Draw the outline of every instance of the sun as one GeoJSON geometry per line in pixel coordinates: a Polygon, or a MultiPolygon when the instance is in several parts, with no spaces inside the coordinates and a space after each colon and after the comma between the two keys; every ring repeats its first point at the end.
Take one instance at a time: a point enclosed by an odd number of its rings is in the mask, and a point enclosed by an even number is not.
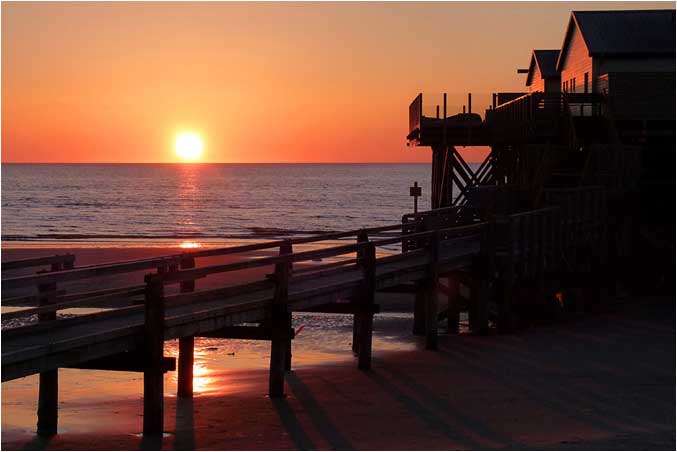
{"type": "Polygon", "coordinates": [[[193,132],[182,132],[176,137],[175,144],[175,151],[179,158],[184,161],[196,161],[200,159],[203,151],[203,142],[199,135],[193,132]]]}

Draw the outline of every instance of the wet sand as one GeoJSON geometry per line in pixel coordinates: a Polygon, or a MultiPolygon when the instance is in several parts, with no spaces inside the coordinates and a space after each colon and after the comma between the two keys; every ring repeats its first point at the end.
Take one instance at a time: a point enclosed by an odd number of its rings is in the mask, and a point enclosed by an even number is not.
{"type": "MultiPolygon", "coordinates": [[[[286,376],[286,399],[272,400],[266,396],[269,343],[255,341],[199,340],[196,349],[196,396],[191,400],[176,399],[176,372],[165,376],[165,436],[161,441],[144,440],[139,434],[142,427],[142,375],[133,373],[71,370],[60,370],[60,434],[46,441],[35,436],[37,376],[2,383],[2,448],[7,450],[28,449],[259,449],[494,449],[517,448],[564,449],[675,449],[675,300],[653,300],[642,303],[618,305],[605,314],[555,326],[534,328],[513,335],[481,337],[440,335],[440,351],[423,351],[421,339],[410,335],[412,320],[410,313],[387,312],[376,316],[373,371],[358,371],[350,349],[352,323],[349,316],[304,314],[294,315],[295,328],[304,327],[294,342],[293,371],[286,376]]],[[[176,354],[176,342],[167,342],[166,354],[176,354]]],[[[399,297],[391,307],[406,305],[406,297],[399,297]]],[[[380,297],[387,306],[392,297],[380,297]]]]}

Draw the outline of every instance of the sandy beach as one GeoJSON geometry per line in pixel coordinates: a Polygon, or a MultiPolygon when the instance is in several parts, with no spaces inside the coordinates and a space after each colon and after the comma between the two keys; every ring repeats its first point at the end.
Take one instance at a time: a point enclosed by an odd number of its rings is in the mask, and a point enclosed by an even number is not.
{"type": "MultiPolygon", "coordinates": [[[[350,349],[352,319],[348,316],[321,314],[295,314],[294,327],[302,329],[294,343],[293,371],[286,376],[286,399],[273,401],[267,397],[268,342],[202,339],[196,343],[196,394],[193,400],[176,399],[176,372],[165,375],[165,436],[161,444],[142,439],[142,374],[60,369],[59,434],[47,441],[36,437],[37,375],[2,384],[2,449],[39,449],[487,449],[524,448],[567,449],[671,449],[675,447],[675,348],[674,303],[658,300],[614,305],[610,312],[569,323],[529,329],[513,335],[481,337],[441,334],[439,352],[424,351],[420,339],[411,335],[410,298],[379,295],[385,312],[376,316],[373,371],[358,371],[350,349]]],[[[80,265],[118,259],[127,259],[174,253],[177,249],[157,250],[76,249],[80,265]]],[[[3,260],[29,255],[33,250],[3,250],[3,260]]],[[[176,342],[166,342],[166,355],[176,355],[176,342]]],[[[64,251],[43,249],[39,254],[64,251]]]]}

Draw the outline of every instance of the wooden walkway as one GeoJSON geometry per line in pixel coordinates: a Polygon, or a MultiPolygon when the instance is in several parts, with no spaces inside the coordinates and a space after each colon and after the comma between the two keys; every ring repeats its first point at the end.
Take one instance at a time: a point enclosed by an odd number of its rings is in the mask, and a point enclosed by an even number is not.
{"type": "MultiPolygon", "coordinates": [[[[505,217],[502,223],[476,222],[459,226],[462,209],[451,208],[404,217],[401,224],[298,239],[192,252],[143,260],[75,268],[72,255],[3,263],[5,270],[50,265],[50,271],[32,275],[3,278],[2,291],[36,288],[38,292],[3,300],[3,304],[34,301],[37,306],[2,315],[3,320],[37,316],[37,322],[2,330],[2,382],[40,372],[38,434],[56,433],[58,397],[58,367],[64,367],[144,372],[144,434],[160,434],[163,429],[163,372],[179,369],[178,396],[192,397],[193,337],[247,338],[271,341],[269,392],[271,397],[284,396],[284,372],[290,369],[294,332],[291,326],[292,311],[334,312],[354,315],[353,347],[360,369],[370,369],[373,316],[379,310],[374,301],[374,293],[414,284],[417,295],[415,322],[426,337],[426,349],[436,349],[438,318],[448,316],[450,328],[458,328],[458,308],[450,276],[460,271],[471,274],[478,308],[470,319],[486,326],[490,282],[498,273],[513,277],[503,264],[506,256],[514,263],[529,260],[542,271],[545,261],[550,262],[554,247],[544,246],[555,239],[554,208],[505,217]],[[91,280],[91,288],[97,287],[97,278],[141,271],[149,270],[141,284],[68,294],[63,288],[70,282],[91,280]],[[197,280],[256,267],[273,270],[263,280],[202,290],[194,290],[197,280]],[[258,250],[278,250],[277,255],[223,264],[196,266],[196,259],[240,253],[258,250]],[[95,313],[65,318],[56,316],[57,311],[82,306],[93,306],[113,300],[120,302],[120,307],[105,309],[95,313]],[[356,237],[356,243],[293,253],[293,245],[356,237]],[[163,356],[164,341],[179,338],[179,362],[163,356]],[[403,252],[377,258],[376,248],[401,244],[403,252]],[[519,245],[508,250],[497,245],[502,233],[519,245]],[[439,294],[447,294],[448,302],[439,307],[439,294]],[[443,277],[450,277],[448,287],[439,283],[443,277]],[[333,260],[323,264],[313,263],[321,259],[333,260]]],[[[509,303],[502,303],[499,311],[509,309],[509,303]]]]}

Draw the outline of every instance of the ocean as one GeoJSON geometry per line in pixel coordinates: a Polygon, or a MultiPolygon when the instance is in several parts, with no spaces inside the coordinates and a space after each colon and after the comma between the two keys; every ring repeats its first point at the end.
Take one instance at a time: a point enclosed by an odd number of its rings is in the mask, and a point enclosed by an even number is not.
{"type": "Polygon", "coordinates": [[[141,246],[161,246],[190,241],[203,245],[246,240],[262,240],[399,223],[403,214],[413,211],[413,200],[409,195],[409,188],[416,180],[423,189],[423,195],[419,200],[419,210],[430,209],[430,164],[2,164],[2,245],[41,244],[141,246]]]}

